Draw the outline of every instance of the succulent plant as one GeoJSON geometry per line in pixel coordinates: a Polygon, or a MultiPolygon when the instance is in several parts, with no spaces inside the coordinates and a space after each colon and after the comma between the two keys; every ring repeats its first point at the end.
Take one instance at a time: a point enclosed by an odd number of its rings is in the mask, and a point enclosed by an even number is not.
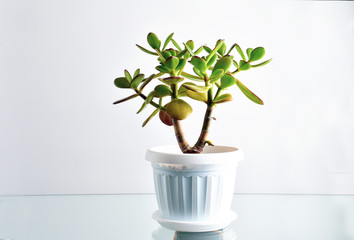
{"type": "Polygon", "coordinates": [[[156,68],[157,72],[147,77],[138,69],[131,75],[126,69],[124,72],[124,77],[119,77],[114,80],[115,87],[134,90],[134,94],[113,103],[116,104],[124,102],[137,97],[143,98],[143,102],[137,113],[143,112],[147,105],[152,105],[155,109],[147,119],[142,123],[143,128],[158,112],[161,122],[168,126],[173,126],[178,143],[180,148],[183,153],[201,153],[206,144],[213,145],[208,138],[208,133],[213,111],[215,106],[232,100],[232,95],[226,91],[234,85],[238,87],[244,95],[252,101],[263,106],[263,101],[245,86],[235,75],[240,72],[263,66],[269,63],[271,59],[261,62],[256,62],[262,59],[265,54],[265,50],[263,47],[251,48],[247,48],[246,55],[238,44],[233,44],[228,51],[224,40],[218,40],[213,48],[203,45],[195,49],[194,42],[190,40],[180,45],[174,40],[173,33],[168,36],[162,46],[159,38],[153,33],[147,34],[147,41],[152,50],[149,50],[139,45],[136,46],[146,53],[155,56],[158,62],[156,68]],[[185,119],[192,113],[193,109],[187,101],[182,99],[188,99],[202,102],[206,104],[206,110],[200,135],[197,141],[193,146],[189,145],[184,136],[181,124],[181,121],[185,119]],[[155,81],[155,86],[152,91],[147,94],[143,93],[144,87],[155,81]],[[185,68],[188,63],[192,66],[193,73],[186,72],[185,68]],[[231,54],[235,49],[240,59],[238,60],[231,54]],[[171,44],[175,48],[166,48],[171,44]]]}

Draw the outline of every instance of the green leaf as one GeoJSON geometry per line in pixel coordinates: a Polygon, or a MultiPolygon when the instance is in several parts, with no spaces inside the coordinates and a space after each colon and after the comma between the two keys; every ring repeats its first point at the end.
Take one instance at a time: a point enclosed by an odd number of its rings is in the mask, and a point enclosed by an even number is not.
{"type": "Polygon", "coordinates": [[[202,72],[198,69],[195,67],[193,67],[193,71],[199,76],[202,78],[204,78],[204,76],[202,72]]]}
{"type": "Polygon", "coordinates": [[[184,45],[188,52],[191,56],[194,56],[194,52],[193,51],[189,46],[189,44],[188,46],[185,42],[184,45]]]}
{"type": "Polygon", "coordinates": [[[223,40],[218,40],[217,44],[221,41],[223,42],[221,46],[220,47],[217,52],[222,56],[224,56],[226,49],[226,45],[224,41],[223,40]]]}
{"type": "Polygon", "coordinates": [[[187,51],[185,48],[183,51],[179,52],[176,56],[179,58],[181,58],[187,51]]]}
{"type": "Polygon", "coordinates": [[[192,51],[194,48],[194,42],[191,40],[190,40],[186,42],[186,44],[192,51]]]}
{"type": "Polygon", "coordinates": [[[147,40],[150,46],[154,49],[160,50],[161,42],[158,38],[154,33],[150,32],[147,37],[147,40]]]}
{"type": "Polygon", "coordinates": [[[155,109],[151,115],[143,122],[142,127],[146,126],[147,123],[161,110],[158,108],[156,109],[155,109]]]}
{"type": "Polygon", "coordinates": [[[223,57],[217,61],[214,67],[213,72],[218,69],[223,69],[225,74],[228,71],[231,66],[232,62],[232,59],[228,56],[224,56],[226,57],[223,57]]]}
{"type": "Polygon", "coordinates": [[[139,74],[131,81],[130,86],[131,88],[136,89],[140,83],[141,83],[144,78],[144,74],[139,74]]]}
{"type": "Polygon", "coordinates": [[[196,55],[202,52],[204,48],[204,46],[201,46],[201,47],[197,49],[194,53],[196,55]]]}
{"type": "Polygon", "coordinates": [[[166,50],[167,51],[172,55],[170,56],[176,56],[177,54],[175,50],[171,48],[166,50]]]}
{"type": "Polygon", "coordinates": [[[148,103],[145,102],[147,101],[144,101],[140,108],[137,112],[136,114],[138,114],[144,110],[148,104],[148,103]]]}
{"type": "Polygon", "coordinates": [[[168,86],[164,85],[160,84],[162,85],[158,85],[154,88],[155,92],[155,97],[160,98],[168,96],[171,96],[172,92],[172,91],[168,86]]]}
{"type": "Polygon", "coordinates": [[[250,62],[259,60],[260,59],[265,55],[265,49],[262,47],[258,47],[254,49],[250,54],[250,58],[249,60],[250,62]]]}
{"type": "Polygon", "coordinates": [[[166,58],[165,65],[165,66],[172,70],[173,70],[177,67],[179,63],[179,59],[177,57],[173,56],[169,57],[167,60],[166,58]]]}
{"type": "Polygon", "coordinates": [[[235,43],[235,47],[237,51],[240,55],[245,62],[246,60],[245,56],[241,48],[238,44],[235,43]]]}
{"type": "Polygon", "coordinates": [[[140,95],[137,93],[135,94],[134,94],[125,98],[115,101],[113,104],[117,104],[127,101],[136,97],[140,95]]]}
{"type": "Polygon", "coordinates": [[[168,44],[171,40],[174,34],[175,33],[171,33],[166,39],[163,46],[162,51],[166,48],[168,44]]]}
{"type": "Polygon", "coordinates": [[[262,105],[264,104],[262,100],[251,91],[237,79],[236,80],[236,84],[244,94],[245,96],[254,102],[258,104],[262,105]]]}
{"type": "Polygon", "coordinates": [[[124,77],[119,77],[121,78],[116,78],[114,81],[115,86],[119,88],[130,88],[129,84],[130,86],[130,84],[128,80],[124,77]]]}
{"type": "Polygon", "coordinates": [[[221,78],[224,73],[224,70],[222,69],[218,69],[214,71],[213,71],[209,78],[210,82],[213,83],[217,81],[217,80],[221,78]]]}
{"type": "Polygon", "coordinates": [[[158,54],[154,52],[148,50],[137,44],[136,45],[138,48],[146,53],[157,56],[158,54]]]}
{"type": "Polygon", "coordinates": [[[156,91],[154,90],[150,92],[146,98],[145,101],[147,104],[150,104],[155,96],[156,91]]]}
{"type": "Polygon", "coordinates": [[[192,57],[191,61],[190,61],[193,66],[197,68],[200,72],[204,74],[207,70],[207,65],[204,59],[201,58],[197,56],[193,56],[195,57],[192,57]]]}
{"type": "Polygon", "coordinates": [[[172,38],[171,40],[174,46],[180,51],[182,51],[182,49],[176,41],[172,38]]]}
{"type": "Polygon", "coordinates": [[[192,80],[198,81],[200,82],[204,82],[204,79],[198,76],[193,75],[185,72],[182,72],[181,75],[186,78],[192,80]]]}
{"type": "Polygon", "coordinates": [[[269,63],[272,59],[268,59],[268,60],[263,62],[259,64],[253,65],[250,66],[252,67],[260,67],[265,65],[269,63]]]}
{"type": "Polygon", "coordinates": [[[164,51],[160,53],[162,54],[161,55],[166,59],[170,57],[171,56],[173,55],[168,51],[164,51]]]}
{"type": "Polygon", "coordinates": [[[237,69],[239,68],[239,64],[234,60],[232,60],[234,65],[237,69]]]}
{"type": "Polygon", "coordinates": [[[166,112],[173,118],[177,120],[182,120],[188,117],[193,111],[192,107],[186,102],[184,100],[180,99],[175,99],[166,105],[166,112]]]}
{"type": "Polygon", "coordinates": [[[134,73],[133,78],[135,78],[139,73],[140,75],[140,69],[137,69],[134,73]]]}
{"type": "Polygon", "coordinates": [[[209,54],[212,52],[212,49],[208,48],[210,47],[205,46],[203,47],[205,51],[209,54]]]}
{"type": "Polygon", "coordinates": [[[249,63],[242,60],[241,59],[238,70],[241,71],[245,70],[249,70],[251,67],[251,65],[249,63]]]}
{"type": "Polygon", "coordinates": [[[164,83],[169,84],[167,85],[175,84],[184,80],[182,77],[167,77],[169,78],[160,79],[158,79],[164,83]]]}
{"type": "Polygon", "coordinates": [[[191,82],[185,82],[187,83],[183,83],[182,86],[183,86],[187,89],[195,92],[206,92],[208,91],[210,87],[204,86],[199,86],[191,82]]]}
{"type": "Polygon", "coordinates": [[[219,42],[216,46],[211,52],[206,59],[207,64],[209,61],[216,53],[222,45],[224,42],[224,40],[219,40],[219,42]]]}
{"type": "Polygon", "coordinates": [[[207,66],[208,68],[214,64],[218,56],[216,55],[214,55],[209,61],[207,64],[207,66]]]}
{"type": "Polygon", "coordinates": [[[176,70],[183,70],[184,67],[186,63],[186,60],[184,59],[179,59],[179,63],[176,68],[176,70]]]}
{"type": "Polygon", "coordinates": [[[169,73],[170,72],[168,68],[164,66],[160,65],[159,65],[155,67],[158,71],[165,73],[169,73]]]}
{"type": "Polygon", "coordinates": [[[187,90],[186,93],[187,96],[195,100],[207,103],[208,99],[207,93],[205,92],[196,92],[191,90],[187,90]]]}
{"type": "Polygon", "coordinates": [[[141,93],[142,91],[145,87],[145,86],[151,82],[155,76],[155,74],[150,75],[145,81],[144,81],[139,90],[141,93]]]}
{"type": "Polygon", "coordinates": [[[124,74],[126,79],[130,82],[131,82],[132,78],[130,74],[127,70],[124,70],[124,74]]]}
{"type": "Polygon", "coordinates": [[[221,79],[220,88],[223,89],[227,88],[235,84],[236,82],[235,78],[230,74],[225,74],[221,79]]]}
{"type": "Polygon", "coordinates": [[[217,104],[226,102],[231,101],[232,101],[232,95],[228,93],[224,94],[223,94],[214,99],[213,103],[217,104]]]}
{"type": "Polygon", "coordinates": [[[178,95],[179,97],[183,97],[187,96],[186,93],[187,89],[182,85],[181,85],[178,90],[178,95]]]}
{"type": "Polygon", "coordinates": [[[250,55],[253,50],[253,48],[247,48],[246,52],[247,52],[248,59],[250,59],[250,55]]]}

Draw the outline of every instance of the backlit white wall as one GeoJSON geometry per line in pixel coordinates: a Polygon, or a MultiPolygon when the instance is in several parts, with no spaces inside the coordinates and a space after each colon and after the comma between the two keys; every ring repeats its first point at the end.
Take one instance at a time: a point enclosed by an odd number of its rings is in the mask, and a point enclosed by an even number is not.
{"type": "MultiPolygon", "coordinates": [[[[146,34],[152,30],[164,40],[170,32],[175,32],[175,39],[180,42],[194,39],[196,44],[213,44],[221,37],[230,45],[236,42],[244,48],[262,46],[266,48],[266,58],[274,58],[268,66],[239,74],[239,79],[264,100],[265,106],[259,106],[246,99],[238,89],[232,89],[235,101],[219,106],[215,113],[211,138],[214,143],[238,146],[243,149],[246,158],[239,168],[236,188],[236,192],[265,193],[354,193],[354,2],[330,2],[290,1],[237,3],[233,1],[58,1],[0,1],[0,195],[15,194],[104,193],[139,193],[154,192],[150,166],[144,159],[145,148],[157,145],[175,144],[173,131],[155,119],[144,128],[140,127],[151,108],[139,115],[135,114],[141,103],[140,98],[116,107],[112,102],[131,93],[113,86],[114,77],[122,76],[125,68],[132,71],[139,66],[146,75],[154,72],[155,59],[137,49],[135,42],[147,47],[146,34]]],[[[195,113],[185,124],[189,139],[195,140],[200,127],[200,119],[197,115],[203,105],[195,105],[195,113]]]]}

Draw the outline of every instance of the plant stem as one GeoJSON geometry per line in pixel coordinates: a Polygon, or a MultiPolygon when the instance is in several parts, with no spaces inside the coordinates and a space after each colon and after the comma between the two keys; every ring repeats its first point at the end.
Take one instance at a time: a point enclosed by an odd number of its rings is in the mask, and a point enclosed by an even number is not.
{"type": "Polygon", "coordinates": [[[184,135],[180,121],[181,120],[172,119],[175,133],[176,138],[180,148],[183,153],[188,153],[191,149],[191,148],[187,141],[185,140],[184,135]]]}
{"type": "MultiPolygon", "coordinates": [[[[150,102],[151,105],[155,107],[164,111],[165,109],[158,104],[152,101],[153,102],[150,102]]],[[[139,96],[143,98],[145,101],[147,97],[143,94],[140,92],[136,90],[134,91],[139,94],[139,96]]]]}
{"type": "Polygon", "coordinates": [[[205,145],[206,144],[209,131],[211,116],[212,113],[214,108],[214,105],[208,105],[207,109],[205,113],[204,120],[201,132],[198,140],[192,149],[193,149],[193,151],[197,153],[201,153],[202,152],[205,145]]]}

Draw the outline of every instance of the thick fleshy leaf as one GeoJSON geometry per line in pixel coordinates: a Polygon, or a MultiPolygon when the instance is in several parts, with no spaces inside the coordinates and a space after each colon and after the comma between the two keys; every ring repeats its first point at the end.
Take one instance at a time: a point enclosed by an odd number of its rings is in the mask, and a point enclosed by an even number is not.
{"type": "Polygon", "coordinates": [[[190,61],[192,65],[198,69],[201,73],[205,73],[207,70],[207,65],[204,59],[201,58],[197,56],[194,56],[190,61]]]}
{"type": "Polygon", "coordinates": [[[223,89],[227,88],[235,84],[236,82],[235,78],[230,74],[226,74],[221,78],[220,83],[221,81],[220,86],[220,88],[223,89]]]}
{"type": "Polygon", "coordinates": [[[160,110],[158,107],[157,109],[155,109],[153,113],[146,119],[142,125],[143,128],[160,110]]]}
{"type": "Polygon", "coordinates": [[[248,57],[248,59],[250,59],[250,55],[253,50],[253,48],[247,48],[246,52],[248,57]]]}
{"type": "Polygon", "coordinates": [[[137,112],[138,115],[141,111],[142,112],[147,106],[149,104],[145,101],[144,101],[140,108],[137,112]]]}
{"type": "Polygon", "coordinates": [[[250,66],[254,68],[255,67],[260,67],[265,65],[269,63],[272,59],[270,59],[268,60],[263,62],[259,64],[253,65],[250,66]]]}
{"type": "Polygon", "coordinates": [[[216,53],[222,45],[224,42],[224,40],[219,40],[219,41],[215,47],[210,53],[207,57],[206,60],[207,64],[209,61],[216,53]]]}
{"type": "Polygon", "coordinates": [[[136,97],[140,95],[137,93],[135,94],[134,94],[125,98],[115,101],[113,104],[117,104],[127,101],[136,97]]]}
{"type": "Polygon", "coordinates": [[[208,46],[204,46],[204,50],[209,54],[212,52],[212,48],[211,50],[208,46]]]}
{"type": "Polygon", "coordinates": [[[172,56],[168,58],[167,58],[165,62],[165,66],[172,70],[173,70],[178,66],[179,60],[177,57],[173,56],[172,56]]]}
{"type": "Polygon", "coordinates": [[[173,126],[173,122],[171,117],[164,111],[160,111],[159,113],[159,117],[162,122],[166,125],[169,126],[173,126]]]}
{"type": "Polygon", "coordinates": [[[119,88],[130,88],[130,84],[128,80],[124,77],[118,77],[120,78],[116,78],[114,81],[115,86],[119,88]]]}
{"type": "Polygon", "coordinates": [[[239,63],[238,65],[237,61],[233,60],[232,61],[234,65],[238,70],[239,67],[239,63]]]}
{"type": "Polygon", "coordinates": [[[173,55],[168,51],[164,51],[160,53],[162,54],[161,55],[166,59],[170,57],[171,56],[173,55]]]}
{"type": "Polygon", "coordinates": [[[135,78],[139,73],[140,75],[140,69],[139,68],[135,70],[137,71],[134,72],[133,78],[135,78]]]}
{"type": "Polygon", "coordinates": [[[158,79],[165,83],[169,85],[174,84],[175,84],[184,80],[182,77],[167,77],[169,78],[158,79]]]}
{"type": "Polygon", "coordinates": [[[145,86],[151,82],[155,76],[155,74],[150,75],[146,80],[145,78],[145,80],[141,86],[139,90],[141,92],[145,87],[145,86]]]}
{"type": "Polygon", "coordinates": [[[176,55],[178,58],[182,58],[180,57],[184,56],[184,54],[188,51],[185,49],[183,50],[176,55]]]}
{"type": "Polygon", "coordinates": [[[132,78],[130,74],[127,70],[124,70],[124,74],[126,79],[130,82],[131,82],[132,78]]]}
{"type": "Polygon", "coordinates": [[[204,45],[202,46],[195,51],[194,54],[197,55],[203,51],[204,47],[204,45]]]}
{"type": "Polygon", "coordinates": [[[171,33],[166,39],[163,46],[162,51],[166,48],[168,44],[171,40],[174,34],[175,33],[171,33]]]}
{"type": "Polygon", "coordinates": [[[166,112],[173,118],[177,120],[182,120],[186,118],[191,114],[193,110],[191,106],[188,103],[181,99],[175,99],[166,105],[166,112]]]}
{"type": "Polygon", "coordinates": [[[136,89],[140,83],[141,83],[144,78],[144,74],[139,74],[131,81],[130,86],[131,88],[136,89]]]}
{"type": "Polygon", "coordinates": [[[161,41],[158,38],[154,33],[150,32],[147,37],[147,40],[149,44],[153,49],[157,49],[159,50],[161,45],[161,41]]]}
{"type": "Polygon", "coordinates": [[[204,79],[198,76],[196,76],[191,74],[185,73],[187,72],[182,72],[181,75],[186,78],[192,80],[200,82],[204,82],[204,79]]]}
{"type": "Polygon", "coordinates": [[[258,47],[256,48],[251,52],[249,61],[252,62],[252,61],[256,61],[262,58],[265,54],[265,49],[262,47],[258,47]]]}
{"type": "Polygon", "coordinates": [[[170,72],[168,68],[164,66],[160,65],[155,67],[158,71],[165,73],[169,73],[170,72]]]}
{"type": "Polygon", "coordinates": [[[251,91],[237,79],[236,80],[236,84],[244,94],[245,96],[254,102],[258,104],[262,105],[264,104],[262,100],[251,91]]]}
{"type": "Polygon", "coordinates": [[[232,95],[228,93],[224,94],[223,94],[219,96],[215,99],[214,99],[213,103],[217,104],[226,102],[231,101],[232,101],[232,95]]]}
{"type": "Polygon", "coordinates": [[[225,74],[228,71],[231,66],[232,62],[232,59],[228,56],[224,56],[226,57],[223,57],[217,61],[214,67],[213,72],[218,69],[223,69],[225,74]]]}
{"type": "Polygon", "coordinates": [[[192,56],[194,56],[193,48],[192,50],[189,46],[189,44],[188,46],[185,42],[184,44],[185,48],[186,48],[188,53],[192,56]]]}
{"type": "Polygon", "coordinates": [[[137,44],[136,45],[138,48],[146,53],[157,56],[158,54],[155,52],[150,51],[143,47],[137,44]]]}
{"type": "Polygon", "coordinates": [[[240,55],[245,62],[246,60],[245,56],[241,48],[238,44],[235,44],[235,47],[237,51],[240,55]]]}
{"type": "Polygon", "coordinates": [[[213,83],[217,81],[217,80],[221,78],[224,73],[224,70],[222,69],[218,69],[214,71],[213,72],[210,76],[209,79],[211,83],[213,83]]]}
{"type": "Polygon", "coordinates": [[[175,50],[171,48],[166,50],[167,51],[172,55],[170,56],[176,56],[177,54],[175,50]]]}
{"type": "Polygon", "coordinates": [[[251,67],[252,66],[248,63],[242,60],[241,60],[239,64],[238,70],[241,71],[245,70],[249,70],[251,67]]]}
{"type": "Polygon", "coordinates": [[[179,63],[176,68],[176,70],[182,70],[184,67],[186,63],[186,60],[184,59],[179,59],[179,63]]]}
{"type": "Polygon", "coordinates": [[[195,67],[193,67],[193,70],[199,77],[204,78],[204,74],[198,69],[195,67]]]}
{"type": "Polygon", "coordinates": [[[191,40],[190,40],[186,42],[186,44],[192,51],[194,48],[194,42],[191,40]]]}
{"type": "Polygon", "coordinates": [[[160,98],[167,96],[170,96],[172,93],[172,91],[168,86],[164,85],[160,84],[162,85],[158,85],[154,88],[155,92],[155,97],[160,98]]]}
{"type": "Polygon", "coordinates": [[[191,90],[187,90],[186,93],[187,96],[195,100],[203,102],[207,103],[206,102],[208,101],[208,97],[206,92],[196,92],[191,90]]]}
{"type": "Polygon", "coordinates": [[[176,41],[172,38],[171,41],[176,48],[180,51],[182,51],[182,49],[176,41]]]}
{"type": "MultiPolygon", "coordinates": [[[[225,42],[223,42],[221,46],[218,50],[217,52],[222,56],[224,56],[224,55],[226,51],[226,46],[225,42]]],[[[222,41],[224,40],[218,40],[217,44],[221,41],[222,41]]]]}
{"type": "Polygon", "coordinates": [[[195,92],[206,92],[208,91],[210,87],[204,86],[199,86],[191,82],[187,82],[181,85],[183,86],[187,89],[195,92]]]}
{"type": "Polygon", "coordinates": [[[155,96],[155,92],[156,93],[154,89],[153,92],[152,90],[146,98],[145,101],[147,104],[150,104],[155,96]]]}
{"type": "Polygon", "coordinates": [[[216,55],[215,55],[208,61],[207,66],[208,68],[214,64],[218,56],[216,55]]]}

